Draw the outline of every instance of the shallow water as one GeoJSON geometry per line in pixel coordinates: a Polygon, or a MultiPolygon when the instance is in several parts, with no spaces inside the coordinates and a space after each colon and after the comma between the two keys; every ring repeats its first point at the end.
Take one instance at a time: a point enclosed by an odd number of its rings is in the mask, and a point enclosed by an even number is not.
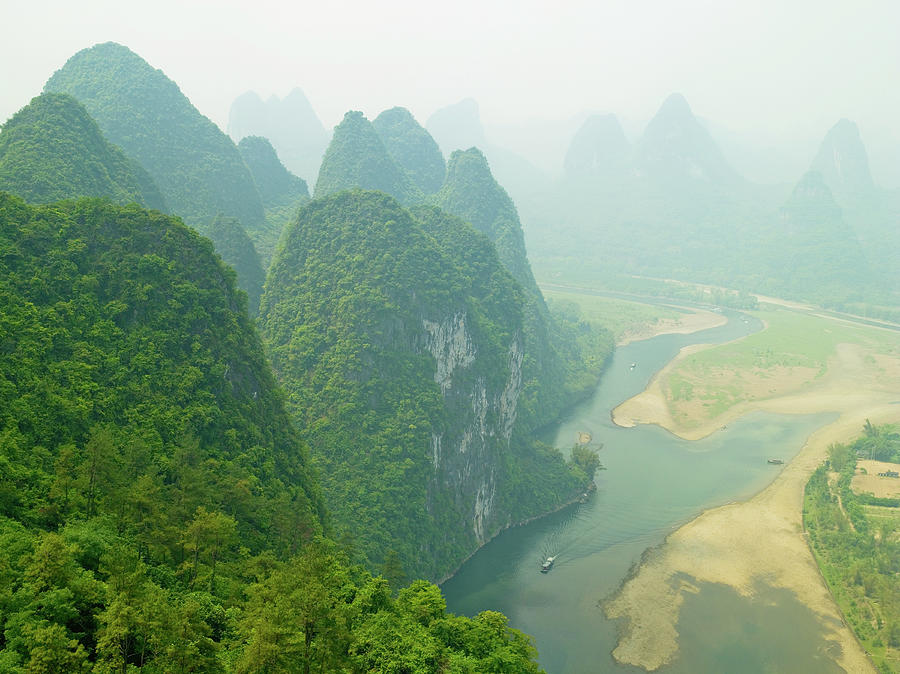
{"type": "MultiPolygon", "coordinates": [[[[708,508],[748,498],[770,482],[783,467],[767,464],[766,458],[792,459],[813,431],[832,419],[833,415],[796,416],[752,413],[699,442],[684,441],[655,425],[623,429],[612,424],[609,410],[645,388],[650,378],[687,344],[725,342],[761,329],[759,321],[728,311],[729,324],[692,335],[664,335],[618,349],[593,397],[574,409],[555,431],[555,444],[564,449],[572,446],[578,432],[589,432],[603,447],[599,454],[607,470],[597,473],[597,491],[587,501],[532,523],[505,532],[483,548],[443,586],[450,611],[471,616],[488,608],[506,613],[512,625],[535,637],[542,666],[550,673],[610,671],[644,671],[615,663],[610,654],[615,645],[616,624],[604,618],[599,602],[618,587],[645,550],[662,542],[666,535],[708,508]],[[539,573],[541,559],[554,554],[558,557],[550,574],[539,573]]],[[[761,671],[830,671],[821,659],[828,646],[812,613],[786,592],[763,592],[759,601],[744,600],[721,586],[705,585],[685,603],[679,627],[682,648],[676,661],[659,671],[684,672],[761,671]],[[803,634],[803,639],[772,639],[779,632],[803,634]],[[749,658],[746,652],[762,648],[766,657],[749,658]]]]}

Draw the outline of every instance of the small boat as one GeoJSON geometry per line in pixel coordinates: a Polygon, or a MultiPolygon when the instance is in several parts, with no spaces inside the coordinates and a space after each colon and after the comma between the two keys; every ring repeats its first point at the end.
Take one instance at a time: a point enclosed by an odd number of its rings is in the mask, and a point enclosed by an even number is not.
{"type": "Polygon", "coordinates": [[[541,573],[548,573],[552,567],[556,557],[547,557],[547,559],[542,563],[541,568],[541,573]]]}
{"type": "Polygon", "coordinates": [[[632,363],[631,364],[629,369],[631,370],[634,370],[636,366],[636,362],[634,362],[632,363]]]}
{"type": "Polygon", "coordinates": [[[777,465],[781,465],[785,462],[781,459],[780,459],[771,458],[767,460],[767,463],[777,465]]]}

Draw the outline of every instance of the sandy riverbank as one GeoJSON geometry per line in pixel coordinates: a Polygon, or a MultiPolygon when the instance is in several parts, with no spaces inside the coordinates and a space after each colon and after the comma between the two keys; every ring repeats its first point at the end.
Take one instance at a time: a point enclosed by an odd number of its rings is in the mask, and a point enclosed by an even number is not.
{"type": "Polygon", "coordinates": [[[688,334],[723,325],[727,322],[727,318],[721,314],[715,312],[677,307],[686,312],[677,318],[669,318],[659,319],[655,322],[627,332],[617,340],[617,346],[623,346],[632,342],[646,339],[665,334],[688,334]]]}
{"type": "Polygon", "coordinates": [[[839,644],[841,653],[836,662],[848,672],[875,672],[850,630],[843,624],[840,614],[820,576],[802,530],[802,493],[809,476],[825,458],[829,443],[849,441],[858,435],[866,418],[878,423],[900,420],[900,409],[897,405],[881,404],[846,412],[836,421],[813,434],[799,454],[770,486],[749,501],[710,510],[670,535],[662,547],[651,552],[636,575],[626,583],[605,607],[608,617],[624,619],[622,636],[613,654],[618,661],[654,670],[672,660],[678,652],[677,624],[685,592],[696,591],[695,583],[719,583],[729,586],[743,596],[750,597],[759,583],[789,590],[815,613],[822,625],[828,639],[839,644]]]}
{"type": "MultiPolygon", "coordinates": [[[[829,361],[827,374],[801,389],[772,398],[741,403],[702,427],[685,430],[672,420],[659,382],[678,362],[663,370],[645,392],[616,408],[615,419],[618,424],[655,423],[691,440],[713,433],[724,423],[754,409],[799,414],[831,411],[840,413],[838,420],[814,433],[797,456],[766,489],[747,502],[711,509],[669,536],[660,548],[651,552],[638,571],[605,606],[608,617],[623,619],[623,632],[613,655],[618,661],[654,670],[672,660],[678,652],[678,619],[685,592],[696,591],[696,583],[721,583],[749,598],[760,583],[791,591],[816,614],[829,640],[840,646],[839,665],[849,672],[875,671],[850,630],[844,625],[802,533],[802,493],[809,476],[826,457],[827,447],[834,442],[846,442],[859,435],[867,418],[876,423],[900,421],[900,359],[869,354],[856,345],[842,343],[829,361]]],[[[681,358],[703,347],[684,349],[681,358]]]]}

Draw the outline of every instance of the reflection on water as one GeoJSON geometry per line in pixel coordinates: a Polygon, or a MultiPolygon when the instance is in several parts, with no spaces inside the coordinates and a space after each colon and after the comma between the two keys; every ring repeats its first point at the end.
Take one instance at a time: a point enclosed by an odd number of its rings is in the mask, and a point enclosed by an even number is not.
{"type": "MultiPolygon", "coordinates": [[[[573,409],[554,434],[557,447],[571,447],[579,431],[592,434],[594,442],[603,443],[601,458],[607,470],[597,474],[597,490],[587,502],[504,533],[481,550],[443,587],[450,611],[470,615],[489,608],[507,613],[512,625],[536,637],[542,666],[549,672],[643,671],[614,663],[610,654],[615,645],[615,624],[605,619],[598,602],[616,589],[645,549],[661,542],[666,534],[696,516],[701,510],[751,496],[769,483],[782,467],[765,463],[773,455],[789,461],[799,450],[810,433],[831,419],[831,415],[792,416],[755,413],[729,424],[727,428],[699,442],[686,442],[653,425],[626,429],[616,427],[610,420],[610,409],[645,388],[651,377],[686,344],[730,341],[760,328],[758,321],[732,320],[727,325],[695,335],[667,335],[629,345],[616,352],[594,397],[573,409]],[[550,574],[540,574],[539,567],[544,556],[559,555],[550,574]]],[[[690,598],[692,614],[685,616],[686,625],[707,611],[706,631],[736,644],[707,654],[702,645],[684,650],[670,671],[740,671],[713,665],[717,658],[738,658],[745,642],[767,650],[770,662],[806,662],[798,671],[829,671],[812,667],[825,647],[813,616],[799,604],[794,608],[779,594],[775,612],[736,598],[730,602],[707,589],[690,598]],[[808,631],[802,643],[782,642],[763,643],[768,630],[787,617],[783,629],[808,631]],[[742,640],[734,641],[735,624],[745,630],[742,640]],[[728,621],[714,617],[727,609],[728,621]]],[[[685,635],[685,644],[700,642],[685,635]]]]}

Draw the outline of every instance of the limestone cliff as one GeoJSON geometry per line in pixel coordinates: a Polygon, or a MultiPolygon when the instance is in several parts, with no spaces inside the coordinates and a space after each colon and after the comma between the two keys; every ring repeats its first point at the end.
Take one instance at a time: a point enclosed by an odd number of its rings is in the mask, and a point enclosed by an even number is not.
{"type": "Polygon", "coordinates": [[[376,570],[393,549],[408,572],[436,579],[445,576],[482,543],[509,524],[551,509],[580,485],[557,453],[536,448],[519,426],[526,354],[524,320],[526,294],[502,265],[490,241],[466,223],[435,208],[421,207],[409,213],[387,194],[353,191],[318,199],[305,206],[287,230],[270,271],[259,317],[274,367],[289,396],[289,406],[307,438],[338,528],[354,534],[358,557],[376,570]]]}

